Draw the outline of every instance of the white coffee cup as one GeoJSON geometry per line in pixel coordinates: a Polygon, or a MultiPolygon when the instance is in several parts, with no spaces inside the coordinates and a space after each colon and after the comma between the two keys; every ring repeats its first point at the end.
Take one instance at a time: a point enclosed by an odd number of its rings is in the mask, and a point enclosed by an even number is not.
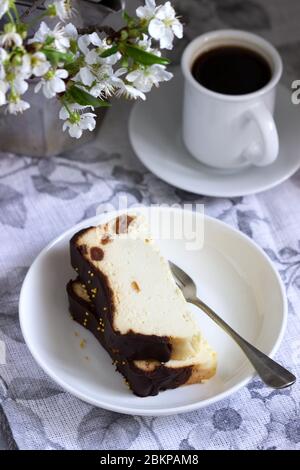
{"type": "Polygon", "coordinates": [[[237,170],[250,165],[263,166],[268,165],[275,161],[278,155],[279,147],[278,135],[273,116],[275,101],[276,88],[282,73],[282,61],[276,49],[269,43],[257,35],[242,31],[234,30],[221,30],[203,34],[192,41],[186,48],[183,54],[181,64],[184,77],[183,126],[183,140],[188,150],[196,159],[207,165],[226,170],[237,170]],[[265,86],[252,93],[240,95],[228,95],[209,90],[200,84],[192,75],[192,66],[196,58],[202,53],[215,47],[235,45],[248,48],[256,52],[267,61],[271,69],[271,79],[265,86]]]}

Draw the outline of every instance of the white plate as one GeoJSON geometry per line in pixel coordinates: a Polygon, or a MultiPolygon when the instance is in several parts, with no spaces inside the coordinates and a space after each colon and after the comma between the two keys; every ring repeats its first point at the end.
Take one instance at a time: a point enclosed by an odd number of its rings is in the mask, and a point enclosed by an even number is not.
{"type": "Polygon", "coordinates": [[[279,156],[273,164],[263,168],[253,166],[236,173],[226,174],[202,164],[192,157],[184,146],[181,137],[181,122],[182,78],[178,71],[175,78],[169,83],[150,95],[146,102],[140,102],[135,104],[132,111],[129,124],[129,134],[134,151],[145,166],[158,177],[174,186],[197,194],[218,197],[230,197],[241,196],[260,192],[272,188],[290,177],[300,166],[300,107],[292,104],[290,91],[279,85],[275,117],[279,133],[280,145],[280,151],[279,156]]]}
{"type": "MultiPolygon", "coordinates": [[[[116,216],[115,212],[97,216],[81,223],[63,234],[44,249],[32,265],[26,277],[21,291],[19,309],[21,327],[26,342],[33,356],[46,373],[65,389],[83,400],[100,407],[118,412],[137,415],[166,415],[194,410],[226,397],[248,382],[253,374],[252,367],[234,342],[204,314],[196,309],[200,325],[205,335],[218,354],[218,368],[216,376],[205,384],[198,384],[163,392],[154,397],[140,398],[135,396],[125,387],[121,375],[115,372],[110,359],[91,333],[70,319],[65,288],[68,279],[76,277],[69,260],[69,241],[72,235],[81,228],[100,223],[116,216]],[[87,339],[87,344],[83,350],[80,346],[80,339],[87,339]],[[74,335],[79,331],[79,337],[74,335]]],[[[157,240],[164,255],[190,273],[197,283],[199,296],[210,305],[243,336],[271,356],[275,353],[282,337],[286,321],[286,300],[283,286],[278,274],[265,254],[248,237],[217,220],[194,212],[184,211],[185,223],[190,227],[201,220],[204,224],[204,244],[202,249],[187,250],[186,240],[157,240]]],[[[183,213],[181,209],[161,208],[138,208],[151,220],[151,228],[156,234],[158,217],[162,216],[164,221],[183,213]]],[[[201,238],[200,230],[196,237],[201,238]]],[[[174,217],[176,225],[179,218],[174,217]]]]}

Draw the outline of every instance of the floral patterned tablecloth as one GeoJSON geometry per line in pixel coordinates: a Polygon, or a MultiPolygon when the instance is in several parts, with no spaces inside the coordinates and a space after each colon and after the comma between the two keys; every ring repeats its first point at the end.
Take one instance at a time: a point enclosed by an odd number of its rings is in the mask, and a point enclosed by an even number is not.
{"type": "MultiPolygon", "coordinates": [[[[128,141],[127,124],[129,105],[119,102],[108,113],[97,141],[87,147],[63,156],[41,159],[4,154],[0,155],[0,339],[6,343],[6,364],[0,366],[0,430],[4,448],[37,449],[274,449],[300,449],[300,392],[299,383],[290,389],[275,391],[268,389],[256,378],[240,391],[229,398],[199,411],[171,417],[145,418],[121,415],[93,407],[66,393],[47,377],[34,361],[25,345],[19,328],[17,303],[20,287],[28,268],[38,253],[49,241],[80,220],[94,215],[97,209],[116,204],[118,196],[127,194],[132,204],[204,202],[206,213],[220,219],[244,232],[256,241],[271,257],[286,284],[289,304],[288,330],[276,359],[300,375],[300,172],[276,188],[260,195],[228,199],[203,197],[178,190],[164,183],[151,174],[139,163],[128,141]]],[[[300,2],[294,0],[176,0],[176,4],[186,23],[186,38],[172,54],[176,64],[185,42],[201,32],[222,27],[231,27],[249,30],[263,35],[279,48],[285,63],[285,84],[290,87],[292,79],[300,78],[300,2]]]]}

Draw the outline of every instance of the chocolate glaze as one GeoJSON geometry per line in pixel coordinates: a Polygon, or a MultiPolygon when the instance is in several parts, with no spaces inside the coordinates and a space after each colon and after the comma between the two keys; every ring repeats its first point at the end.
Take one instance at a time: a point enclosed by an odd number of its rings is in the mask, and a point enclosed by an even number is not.
{"type": "Polygon", "coordinates": [[[108,279],[103,273],[92,265],[86,257],[88,255],[87,250],[82,250],[78,243],[78,239],[82,233],[90,228],[86,228],[74,235],[70,241],[70,249],[71,263],[73,267],[77,272],[82,282],[85,286],[96,308],[96,315],[98,319],[102,318],[105,326],[104,330],[105,341],[111,349],[116,349],[120,351],[121,356],[131,360],[136,359],[146,360],[153,359],[162,362],[166,362],[170,360],[172,348],[170,340],[167,336],[146,335],[131,331],[126,334],[122,334],[113,328],[113,319],[114,311],[113,294],[110,288],[108,279]]]}
{"type": "Polygon", "coordinates": [[[153,371],[145,371],[137,367],[134,362],[126,359],[116,350],[112,350],[110,345],[107,343],[106,336],[99,325],[99,319],[96,313],[96,309],[94,304],[86,301],[77,295],[73,289],[73,281],[70,281],[67,286],[67,290],[69,301],[69,306],[70,312],[74,320],[81,324],[85,323],[85,327],[92,332],[111,357],[116,368],[125,378],[134,394],[143,397],[156,395],[161,391],[178,387],[187,382],[191,374],[191,367],[185,367],[173,369],[167,367],[163,364],[158,364],[153,371]]]}

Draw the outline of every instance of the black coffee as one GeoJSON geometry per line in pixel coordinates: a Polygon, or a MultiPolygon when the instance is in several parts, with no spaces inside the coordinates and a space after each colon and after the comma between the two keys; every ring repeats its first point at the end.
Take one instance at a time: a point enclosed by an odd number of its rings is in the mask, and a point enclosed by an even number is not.
{"type": "Polygon", "coordinates": [[[267,61],[261,56],[255,52],[244,47],[234,46],[222,46],[205,52],[197,57],[192,67],[192,73],[195,79],[202,85],[210,90],[224,94],[231,95],[239,95],[254,92],[266,85],[271,80],[271,69],[267,61]]]}

